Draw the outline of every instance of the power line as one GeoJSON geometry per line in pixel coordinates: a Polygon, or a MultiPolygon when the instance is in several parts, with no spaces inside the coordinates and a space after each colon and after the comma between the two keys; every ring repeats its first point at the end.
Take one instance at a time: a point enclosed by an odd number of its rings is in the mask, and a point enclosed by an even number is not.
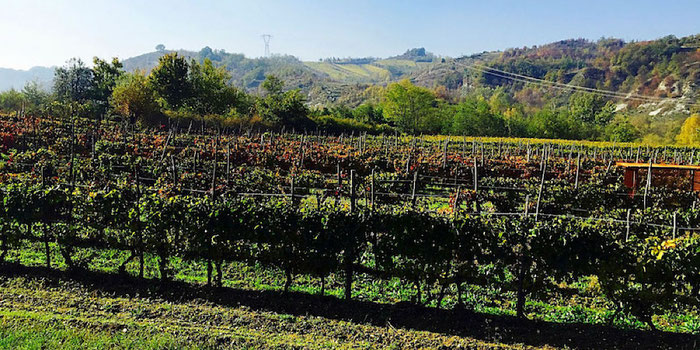
{"type": "Polygon", "coordinates": [[[629,93],[625,93],[614,91],[591,88],[569,84],[565,84],[536,78],[514,73],[501,70],[491,67],[475,64],[473,64],[474,66],[504,74],[515,76],[519,78],[526,79],[531,81],[535,81],[542,82],[562,87],[573,88],[580,90],[618,95],[625,98],[630,97],[660,101],[669,100],[669,98],[664,98],[653,96],[641,95],[629,93]]]}
{"type": "MultiPolygon", "coordinates": [[[[569,90],[581,91],[608,97],[625,99],[651,103],[679,102],[680,98],[664,98],[652,96],[628,93],[624,93],[606,90],[585,87],[576,85],[559,83],[505,71],[498,69],[474,63],[470,64],[455,61],[455,63],[465,68],[498,77],[515,81],[526,83],[531,83],[540,86],[549,87],[557,89],[571,91],[569,90]]],[[[697,106],[699,104],[691,103],[686,106],[697,106]]]]}

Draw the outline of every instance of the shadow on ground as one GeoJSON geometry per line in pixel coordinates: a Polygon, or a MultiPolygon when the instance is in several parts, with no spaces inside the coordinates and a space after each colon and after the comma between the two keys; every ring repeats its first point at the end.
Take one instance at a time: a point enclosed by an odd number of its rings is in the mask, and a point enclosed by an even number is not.
{"type": "Polygon", "coordinates": [[[0,265],[0,275],[10,277],[43,278],[52,283],[63,281],[77,282],[86,288],[125,297],[139,295],[143,297],[155,297],[174,302],[180,302],[195,299],[203,299],[219,305],[235,307],[246,306],[254,310],[296,315],[308,315],[372,325],[434,332],[452,336],[473,338],[489,342],[589,349],[695,349],[700,347],[700,336],[696,335],[621,329],[599,325],[573,323],[569,324],[523,320],[508,316],[497,316],[462,310],[445,310],[404,304],[390,305],[364,301],[346,301],[333,297],[291,292],[285,295],[275,291],[246,290],[231,288],[213,288],[181,282],[170,282],[166,285],[158,281],[129,276],[81,270],[71,272],[16,265],[0,265]]]}

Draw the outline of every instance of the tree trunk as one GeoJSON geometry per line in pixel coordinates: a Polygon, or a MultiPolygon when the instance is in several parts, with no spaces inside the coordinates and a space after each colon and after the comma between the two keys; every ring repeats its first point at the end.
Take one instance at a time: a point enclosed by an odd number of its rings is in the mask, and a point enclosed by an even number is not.
{"type": "Polygon", "coordinates": [[[133,251],[131,251],[130,256],[119,266],[118,271],[119,274],[125,274],[126,272],[126,265],[136,257],[136,253],[133,251]]]}
{"type": "Polygon", "coordinates": [[[447,285],[443,284],[441,285],[441,289],[437,298],[436,308],[438,308],[439,309],[444,298],[446,291],[446,286],[447,285]]]}
{"type": "Polygon", "coordinates": [[[457,305],[459,308],[463,308],[464,306],[462,298],[462,288],[461,281],[459,278],[456,280],[457,296],[458,298],[457,305]]]}
{"type": "Polygon", "coordinates": [[[60,247],[60,252],[65,261],[67,265],[69,270],[73,270],[75,267],[75,265],[71,256],[72,255],[73,247],[69,245],[68,245],[64,247],[60,247]]]}
{"type": "Polygon", "coordinates": [[[139,260],[139,276],[142,280],[144,277],[144,252],[142,251],[140,251],[139,260]]]}
{"type": "Polygon", "coordinates": [[[210,257],[208,257],[207,260],[207,286],[211,286],[212,284],[212,269],[213,271],[212,265],[212,261],[210,257]]]}
{"type": "Polygon", "coordinates": [[[160,251],[159,256],[159,269],[160,273],[161,281],[164,282],[168,281],[169,276],[167,271],[168,259],[165,253],[160,251]]]}
{"type": "Polygon", "coordinates": [[[288,265],[285,269],[285,273],[286,279],[284,287],[284,294],[287,294],[292,282],[292,272],[290,267],[288,265]]]}
{"type": "Polygon", "coordinates": [[[7,237],[3,237],[2,244],[0,247],[0,264],[2,264],[6,261],[5,260],[8,250],[8,248],[7,237]]]}
{"type": "Polygon", "coordinates": [[[352,262],[349,256],[349,254],[346,254],[345,259],[345,290],[344,292],[346,301],[351,299],[352,287],[353,275],[352,262]]]}
{"type": "Polygon", "coordinates": [[[522,258],[521,261],[519,274],[518,281],[517,300],[516,309],[516,313],[518,318],[525,318],[524,311],[525,299],[526,295],[525,290],[525,279],[527,275],[527,268],[525,258],[522,258]]]}
{"type": "Polygon", "coordinates": [[[216,286],[220,288],[223,286],[222,279],[223,279],[222,266],[223,262],[220,258],[216,263],[216,270],[217,274],[216,279],[216,286]]]}

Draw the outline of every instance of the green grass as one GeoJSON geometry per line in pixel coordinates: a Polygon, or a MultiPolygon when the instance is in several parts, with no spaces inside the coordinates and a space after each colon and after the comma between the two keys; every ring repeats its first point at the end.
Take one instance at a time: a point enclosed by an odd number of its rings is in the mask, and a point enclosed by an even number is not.
{"type": "MultiPolygon", "coordinates": [[[[578,291],[573,295],[553,294],[544,299],[529,299],[525,305],[528,319],[564,323],[582,323],[614,326],[623,329],[648,329],[646,325],[630,315],[620,314],[614,318],[613,306],[596,290],[597,282],[587,279],[565,287],[578,291]]],[[[282,271],[257,265],[251,266],[243,263],[231,262],[223,266],[223,286],[245,290],[282,291],[286,278],[282,271]]],[[[380,280],[361,274],[356,276],[353,288],[353,299],[383,304],[390,304],[414,300],[418,289],[413,285],[407,285],[397,278],[389,280],[380,280]]],[[[468,309],[476,312],[494,315],[515,315],[515,293],[494,288],[471,285],[466,290],[465,302],[468,309]]],[[[688,310],[675,313],[657,316],[654,320],[660,329],[666,331],[700,334],[700,315],[697,310],[688,310]]],[[[119,265],[128,256],[127,252],[110,250],[102,251],[78,250],[76,261],[96,253],[88,267],[91,271],[116,273],[119,265]]],[[[174,280],[199,285],[205,284],[207,280],[204,262],[171,258],[170,265],[175,274],[174,280]]],[[[28,266],[44,266],[45,260],[42,244],[28,244],[23,249],[12,251],[8,260],[28,266]]],[[[320,278],[304,275],[294,275],[291,291],[314,295],[320,294],[320,278]]],[[[344,276],[332,274],[326,278],[325,294],[341,299],[344,295],[344,276]]],[[[157,258],[146,254],[145,272],[144,277],[148,279],[158,279],[157,258]]],[[[453,309],[456,304],[456,290],[450,290],[440,305],[430,301],[426,306],[453,309]]],[[[52,249],[53,268],[67,269],[56,246],[52,249]]],[[[135,258],[126,268],[131,275],[137,275],[138,262],[135,258]]],[[[439,286],[432,286],[431,292],[438,294],[439,286]]]]}
{"type": "Polygon", "coordinates": [[[119,295],[90,288],[75,282],[43,278],[0,277],[0,349],[112,349],[176,349],[203,348],[258,349],[364,349],[436,348],[440,347],[484,349],[491,348],[514,349],[527,348],[523,346],[499,345],[473,339],[446,336],[430,332],[395,329],[304,315],[294,315],[256,310],[243,306],[225,306],[197,298],[178,301],[167,300],[152,296],[133,294],[119,295]]]}
{"type": "MultiPolygon", "coordinates": [[[[310,305],[307,312],[288,314],[285,308],[251,309],[245,302],[241,305],[221,304],[205,297],[164,298],[147,283],[157,286],[158,271],[155,257],[146,256],[145,289],[124,287],[117,293],[99,286],[120,278],[110,276],[127,256],[127,252],[78,250],[76,260],[92,256],[87,268],[103,276],[93,285],[66,280],[22,275],[0,278],[0,349],[83,348],[169,349],[192,348],[328,348],[351,349],[400,348],[452,348],[456,343],[471,348],[524,348],[520,343],[538,335],[517,336],[503,344],[499,344],[502,337],[511,333],[501,326],[495,326],[468,336],[441,335],[430,331],[395,328],[388,321],[394,319],[390,310],[385,325],[366,324],[362,321],[366,316],[343,321],[352,311],[338,311],[340,318],[323,316],[331,309],[314,316],[316,309],[341,302],[343,291],[343,276],[330,276],[326,283],[326,294],[333,297],[319,300],[317,306],[310,305]]],[[[596,294],[595,280],[583,280],[567,287],[580,291],[573,296],[556,295],[542,300],[529,300],[526,309],[529,318],[562,325],[562,337],[573,337],[567,332],[582,333],[576,327],[569,329],[564,325],[582,323],[604,325],[611,321],[612,314],[606,301],[596,294]]],[[[275,269],[229,262],[224,267],[224,286],[247,293],[271,293],[276,296],[284,287],[284,273],[275,269]]],[[[416,293],[414,287],[403,284],[398,279],[379,281],[360,275],[354,284],[353,298],[362,302],[371,302],[378,308],[413,299],[416,293]]],[[[514,315],[515,295],[501,290],[472,286],[466,291],[466,305],[488,324],[502,315],[509,317],[514,315]]],[[[661,315],[654,320],[665,331],[695,333],[700,332],[700,318],[696,312],[661,315]]],[[[207,282],[203,263],[173,259],[170,266],[178,273],[173,278],[197,289],[207,282]]],[[[8,260],[27,266],[43,266],[45,262],[41,244],[26,244],[22,249],[12,250],[8,260]]],[[[297,274],[290,289],[302,299],[296,302],[305,305],[312,296],[319,293],[319,279],[297,274]]],[[[646,325],[626,315],[621,315],[612,322],[619,329],[645,329],[646,325]]],[[[55,245],[52,250],[53,269],[67,269],[55,245]]],[[[452,309],[456,301],[449,295],[439,307],[452,309]]],[[[136,275],[138,261],[128,264],[128,274],[136,275]]],[[[428,318],[424,326],[431,330],[432,321],[428,318]]],[[[557,339],[559,330],[548,337],[557,339]]],[[[548,343],[535,341],[538,346],[548,343]]],[[[280,302],[294,303],[293,299],[280,302]]],[[[437,307],[434,302],[429,307],[437,307]]]]}
{"type": "Polygon", "coordinates": [[[121,330],[95,329],[94,324],[81,324],[74,318],[58,318],[49,316],[45,313],[0,311],[0,349],[108,349],[112,348],[133,349],[187,349],[202,348],[201,344],[196,347],[179,340],[171,334],[167,335],[155,331],[149,332],[142,329],[128,331],[126,327],[121,330]]]}

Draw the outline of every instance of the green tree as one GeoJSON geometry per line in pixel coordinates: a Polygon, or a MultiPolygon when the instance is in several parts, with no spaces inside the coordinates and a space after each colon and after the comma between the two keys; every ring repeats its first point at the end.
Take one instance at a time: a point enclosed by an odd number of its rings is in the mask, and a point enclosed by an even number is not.
{"type": "Polygon", "coordinates": [[[54,83],[54,92],[59,101],[64,102],[71,102],[86,103],[91,100],[94,88],[93,70],[88,67],[79,59],[74,58],[69,60],[66,66],[60,67],[55,70],[54,83]]]}
{"type": "Polygon", "coordinates": [[[605,129],[606,138],[611,141],[620,142],[631,142],[639,138],[639,133],[637,129],[630,123],[628,119],[613,120],[605,129]]]}
{"type": "Polygon", "coordinates": [[[118,81],[113,91],[110,102],[115,112],[130,119],[130,123],[134,124],[137,119],[150,120],[160,114],[159,106],[156,100],[156,95],[146,76],[141,72],[126,74],[118,81]]]}
{"type": "Polygon", "coordinates": [[[364,103],[356,108],[352,111],[352,115],[354,119],[364,123],[373,124],[379,124],[384,122],[382,107],[371,103],[364,103]]]}
{"type": "Polygon", "coordinates": [[[22,90],[22,94],[27,101],[28,105],[29,112],[33,114],[37,113],[48,103],[50,98],[48,93],[42,89],[36,81],[31,81],[26,84],[22,90]]]}
{"type": "Polygon", "coordinates": [[[93,83],[92,98],[96,105],[97,112],[101,115],[105,114],[109,105],[109,100],[112,95],[112,92],[117,83],[117,81],[124,73],[122,63],[116,58],[112,59],[111,63],[95,57],[93,61],[94,65],[93,70],[93,83]]]}
{"type": "Polygon", "coordinates": [[[282,92],[283,82],[275,76],[271,75],[263,82],[262,86],[267,92],[266,96],[258,99],[256,106],[256,113],[266,122],[275,125],[281,125],[302,128],[311,127],[310,119],[308,119],[309,111],[306,105],[306,97],[298,90],[291,90],[286,92],[282,92]]]}
{"type": "Polygon", "coordinates": [[[176,110],[186,105],[187,100],[193,96],[193,89],[189,75],[190,66],[185,58],[175,53],[171,53],[160,57],[158,66],[153,69],[149,77],[149,79],[156,93],[162,100],[165,108],[176,110]]]}
{"type": "Polygon", "coordinates": [[[283,91],[284,86],[284,82],[275,75],[268,75],[261,85],[264,90],[268,96],[281,96],[283,91]]]}
{"type": "Polygon", "coordinates": [[[590,134],[581,121],[570,117],[566,111],[549,109],[547,108],[537,112],[528,118],[526,128],[528,137],[559,139],[586,139],[590,134]]]}
{"type": "Polygon", "coordinates": [[[492,109],[488,102],[481,97],[468,97],[465,101],[461,102],[456,108],[456,112],[452,121],[452,131],[454,134],[474,136],[501,136],[507,134],[505,121],[500,114],[493,113],[492,109]]]}
{"type": "Polygon", "coordinates": [[[417,133],[421,131],[421,123],[430,117],[433,112],[433,108],[436,102],[435,97],[431,91],[427,89],[413,85],[407,78],[397,83],[390,84],[387,88],[384,98],[383,105],[383,112],[386,119],[396,124],[400,130],[411,133],[417,133]]]}
{"type": "Polygon", "coordinates": [[[577,92],[570,97],[569,102],[569,112],[571,116],[580,120],[586,123],[605,126],[611,121],[614,116],[614,105],[610,102],[606,101],[602,96],[590,93],[582,92],[577,92]]]}
{"type": "Polygon", "coordinates": [[[226,85],[231,78],[229,73],[223,68],[215,68],[211,60],[205,59],[203,64],[199,64],[194,61],[190,62],[190,70],[189,77],[193,95],[188,104],[193,108],[195,112],[201,115],[222,115],[227,113],[230,109],[238,106],[241,99],[240,93],[236,88],[226,85]]]}
{"type": "Polygon", "coordinates": [[[22,107],[26,100],[23,94],[14,89],[10,89],[10,90],[0,93],[0,110],[7,112],[12,112],[19,111],[22,107]]]}

